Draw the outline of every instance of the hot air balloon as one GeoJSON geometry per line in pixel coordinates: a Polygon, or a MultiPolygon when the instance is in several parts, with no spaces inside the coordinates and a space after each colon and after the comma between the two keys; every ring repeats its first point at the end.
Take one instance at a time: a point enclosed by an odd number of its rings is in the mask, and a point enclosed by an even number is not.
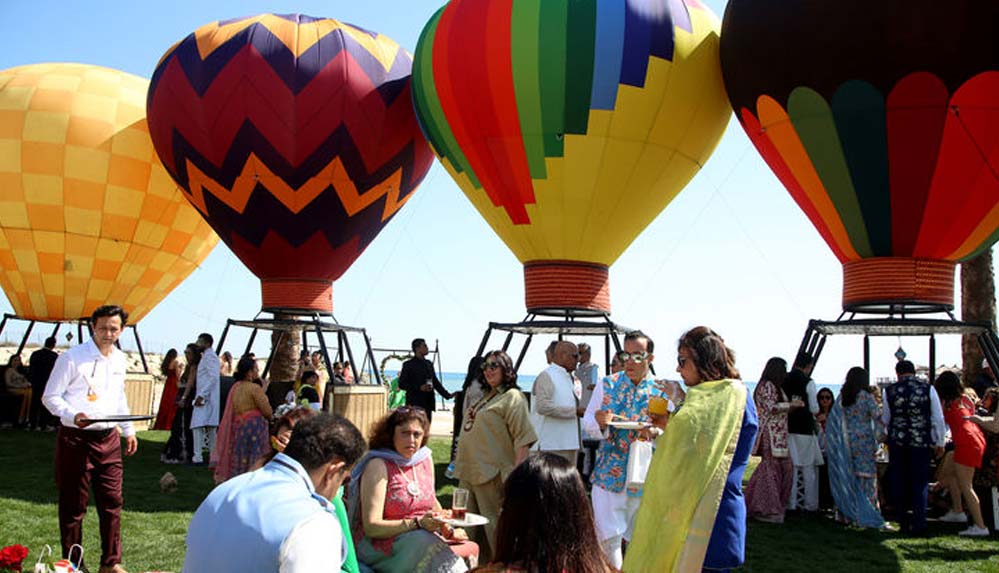
{"type": "Polygon", "coordinates": [[[526,307],[535,314],[609,315],[610,309],[608,269],[634,239],[661,212],[706,162],[726,127],[730,113],[725,98],[718,59],[718,19],[698,0],[553,0],[542,2],[515,2],[511,0],[452,0],[431,18],[419,39],[414,62],[414,101],[423,129],[442,163],[484,219],[524,265],[526,307]]]}
{"type": "Polygon", "coordinates": [[[154,146],[168,171],[192,203],[241,261],[261,279],[263,310],[332,314],[332,282],[342,275],[412,195],[432,164],[433,154],[422,135],[412,109],[410,90],[411,56],[385,36],[330,19],[267,14],[204,25],[168,50],[155,69],[146,103],[154,146]]]}
{"type": "Polygon", "coordinates": [[[726,11],[722,36],[721,59],[726,88],[737,117],[757,149],[844,266],[843,309],[873,312],[946,310],[953,308],[954,265],[988,248],[999,235],[999,147],[999,39],[996,34],[999,3],[958,0],[944,4],[927,0],[904,1],[772,2],[761,0],[730,0],[726,11]]]}
{"type": "Polygon", "coordinates": [[[144,108],[147,81],[127,73],[92,65],[54,63],[30,65],[0,71],[0,283],[19,319],[52,322],[75,321],[89,316],[96,307],[110,302],[121,304],[130,314],[130,323],[138,322],[205,259],[219,239],[184,198],[158,160],[149,137],[144,108]]]}
{"type": "Polygon", "coordinates": [[[347,357],[356,368],[346,333],[363,334],[373,379],[380,379],[365,330],[320,320],[333,314],[332,282],[340,277],[411,197],[431,166],[434,156],[420,130],[411,104],[411,55],[383,35],[334,20],[298,15],[262,15],[206,24],[170,48],[156,67],[146,103],[154,146],[167,169],[189,199],[241,261],[262,281],[262,310],[274,313],[274,320],[229,321],[218,345],[220,350],[230,325],[254,328],[250,345],[259,328],[273,329],[272,351],[278,381],[294,375],[299,335],[304,327],[315,331],[329,372],[333,371],[323,334],[337,332],[339,361],[347,357]]]}

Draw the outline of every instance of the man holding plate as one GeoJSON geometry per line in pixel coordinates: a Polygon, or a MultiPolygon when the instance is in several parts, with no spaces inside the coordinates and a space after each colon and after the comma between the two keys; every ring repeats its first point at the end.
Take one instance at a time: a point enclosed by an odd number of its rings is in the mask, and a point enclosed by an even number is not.
{"type": "Polygon", "coordinates": [[[122,505],[122,451],[117,424],[125,438],[125,455],[131,456],[137,449],[135,431],[130,422],[95,422],[97,420],[130,415],[125,393],[126,357],[115,345],[125,326],[128,315],[119,305],[105,305],[96,309],[90,319],[93,331],[91,340],[68,350],[58,358],[50,376],[43,398],[44,406],[61,421],[55,451],[56,478],[59,500],[59,520],[63,558],[68,557],[70,549],[75,544],[82,544],[82,526],[92,482],[100,521],[101,549],[100,573],[124,573],[121,563],[120,517],[122,505]]]}
{"type": "MultiPolygon", "coordinates": [[[[659,428],[654,427],[648,411],[650,398],[661,397],[662,391],[651,375],[650,366],[653,360],[654,342],[641,331],[627,333],[624,340],[624,350],[617,355],[625,364],[624,370],[613,376],[606,377],[596,386],[583,418],[583,431],[594,439],[602,439],[591,478],[592,486],[591,494],[596,530],[603,552],[612,566],[620,570],[623,561],[622,540],[630,540],[642,493],[641,488],[626,488],[628,460],[632,442],[653,439],[659,432],[659,428]]],[[[655,422],[662,423],[662,417],[655,422]]]]}

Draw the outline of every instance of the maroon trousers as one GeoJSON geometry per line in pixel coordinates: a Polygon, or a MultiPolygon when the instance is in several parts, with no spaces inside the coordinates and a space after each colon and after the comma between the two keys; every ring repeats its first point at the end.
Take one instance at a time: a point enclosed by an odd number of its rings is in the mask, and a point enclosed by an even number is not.
{"type": "Polygon", "coordinates": [[[68,557],[71,545],[82,544],[82,526],[92,484],[99,518],[102,552],[100,566],[112,566],[121,562],[120,514],[123,503],[122,492],[122,480],[123,470],[120,437],[117,429],[89,431],[60,426],[55,452],[55,474],[59,500],[59,522],[63,557],[68,557]]]}

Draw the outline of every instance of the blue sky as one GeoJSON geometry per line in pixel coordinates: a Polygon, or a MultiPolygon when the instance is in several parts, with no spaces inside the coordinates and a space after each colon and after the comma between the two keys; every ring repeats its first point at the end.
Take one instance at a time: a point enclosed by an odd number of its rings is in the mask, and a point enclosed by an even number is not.
{"type": "MultiPolygon", "coordinates": [[[[841,269],[837,260],[758,155],[733,117],[723,141],[702,171],[611,267],[612,318],[619,323],[645,330],[657,341],[659,374],[671,374],[675,365],[675,340],[688,328],[702,323],[715,328],[737,352],[743,376],[755,380],[769,356],[779,355],[791,360],[810,318],[835,319],[840,313],[841,269]]],[[[415,196],[334,287],[335,316],[342,323],[366,327],[376,347],[406,347],[414,336],[440,341],[445,370],[460,371],[475,350],[489,321],[515,322],[524,316],[522,266],[480,217],[440,165],[436,163],[415,196]]],[[[198,27],[211,21],[265,12],[295,13],[335,18],[386,34],[412,52],[424,23],[442,4],[441,0],[288,1],[222,0],[126,1],[4,0],[0,5],[0,69],[26,64],[56,61],[82,62],[112,67],[148,78],[165,50],[198,27]]],[[[183,345],[201,331],[220,333],[227,317],[249,319],[260,309],[259,282],[221,243],[206,261],[139,324],[145,346],[155,352],[183,345]]],[[[814,375],[822,383],[840,383],[849,367],[862,362],[862,338],[832,337],[814,375]]],[[[893,337],[872,342],[872,368],[874,377],[890,375],[899,340],[893,337]]],[[[960,363],[960,338],[951,336],[938,339],[938,363],[960,363]]],[[[916,363],[928,362],[927,341],[914,338],[900,341],[916,363]]],[[[535,341],[521,374],[543,368],[543,341],[535,341]]],[[[234,350],[245,344],[247,332],[233,333],[234,350]]],[[[4,331],[3,338],[16,341],[23,330],[18,327],[4,331]]],[[[706,0],[721,18],[725,1],[706,0]]],[[[12,312],[8,301],[1,299],[0,312],[12,312]]],[[[48,335],[47,327],[33,334],[34,341],[48,335]]],[[[258,341],[257,352],[266,352],[266,344],[258,341]]]]}

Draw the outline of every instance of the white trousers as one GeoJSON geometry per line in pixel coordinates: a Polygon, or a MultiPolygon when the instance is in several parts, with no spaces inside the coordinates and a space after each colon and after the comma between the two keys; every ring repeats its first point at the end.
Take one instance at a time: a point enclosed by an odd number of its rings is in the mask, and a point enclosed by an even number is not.
{"type": "Polygon", "coordinates": [[[818,466],[811,465],[809,466],[794,466],[794,477],[792,491],[788,504],[788,510],[797,510],[799,507],[807,511],[818,511],[819,500],[818,466]]]}
{"type": "Polygon", "coordinates": [[[621,569],[623,563],[622,540],[630,540],[633,531],[635,518],[641,501],[641,497],[629,496],[625,492],[617,493],[611,492],[597,486],[593,486],[591,496],[598,539],[605,555],[612,566],[616,569],[621,569]]]}
{"type": "Polygon", "coordinates": [[[193,454],[192,463],[200,463],[204,462],[203,451],[207,442],[209,460],[215,447],[216,437],[216,432],[217,428],[213,426],[192,428],[193,442],[193,454]]]}

